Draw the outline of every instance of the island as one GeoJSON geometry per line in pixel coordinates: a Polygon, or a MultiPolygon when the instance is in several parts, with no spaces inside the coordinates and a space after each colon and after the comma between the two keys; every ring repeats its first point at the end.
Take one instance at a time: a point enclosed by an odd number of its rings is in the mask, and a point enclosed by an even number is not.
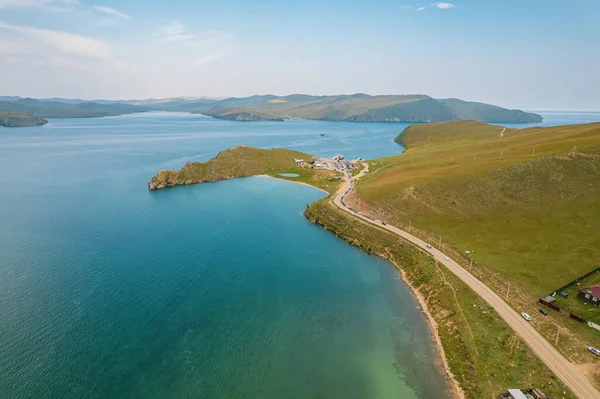
{"type": "Polygon", "coordinates": [[[237,111],[231,110],[226,113],[218,114],[212,116],[217,119],[240,121],[276,121],[283,122],[284,120],[283,118],[279,118],[274,116],[266,115],[265,114],[261,115],[254,113],[243,111],[237,111]]]}
{"type": "Polygon", "coordinates": [[[6,127],[21,127],[41,125],[48,123],[48,121],[41,117],[28,114],[24,113],[17,113],[1,112],[0,110],[0,125],[6,127]]]}

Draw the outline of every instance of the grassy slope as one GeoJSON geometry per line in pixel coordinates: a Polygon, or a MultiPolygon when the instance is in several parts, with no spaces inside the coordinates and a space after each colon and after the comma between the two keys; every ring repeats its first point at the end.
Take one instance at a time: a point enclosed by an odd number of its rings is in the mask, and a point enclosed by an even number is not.
{"type": "Polygon", "coordinates": [[[267,150],[244,146],[240,146],[220,152],[216,157],[206,162],[189,162],[179,171],[172,170],[160,172],[149,181],[150,189],[157,189],[171,186],[223,180],[233,178],[264,174],[269,174],[279,178],[279,173],[296,173],[301,175],[296,178],[287,178],[291,180],[313,184],[328,191],[334,189],[337,185],[336,173],[303,168],[296,166],[295,159],[302,159],[309,160],[314,158],[310,155],[305,153],[280,148],[267,150]]]}
{"type": "Polygon", "coordinates": [[[333,207],[327,198],[309,206],[306,212],[308,218],[330,230],[342,238],[366,251],[386,257],[402,267],[408,280],[426,300],[429,310],[438,325],[438,331],[450,369],[468,398],[493,398],[510,387],[540,387],[551,397],[574,398],[569,392],[503,321],[470,289],[451,273],[436,264],[431,257],[387,232],[366,224],[333,207]]]}
{"type": "MultiPolygon", "coordinates": [[[[442,124],[411,126],[399,138],[408,148],[404,154],[374,161],[373,173],[362,180],[358,186],[361,197],[372,211],[398,225],[406,226],[410,220],[421,236],[437,241],[439,236],[460,255],[467,250],[474,251],[476,274],[503,296],[511,283],[510,303],[516,308],[537,314],[535,301],[543,294],[553,290],[596,267],[600,254],[600,165],[600,124],[594,124],[518,130],[506,129],[501,137],[502,127],[473,122],[451,122],[442,124]],[[553,156],[568,153],[575,146],[590,156],[570,158],[553,156]]],[[[589,328],[552,313],[548,318],[534,316],[534,323],[552,342],[559,325],[571,329],[559,347],[564,354],[579,362],[597,361],[585,352],[586,345],[600,345],[600,334],[589,328]]]]}
{"type": "Polygon", "coordinates": [[[12,113],[4,112],[0,111],[0,125],[7,127],[17,127],[26,126],[43,125],[47,123],[47,120],[43,118],[27,114],[21,113],[12,113]]]}

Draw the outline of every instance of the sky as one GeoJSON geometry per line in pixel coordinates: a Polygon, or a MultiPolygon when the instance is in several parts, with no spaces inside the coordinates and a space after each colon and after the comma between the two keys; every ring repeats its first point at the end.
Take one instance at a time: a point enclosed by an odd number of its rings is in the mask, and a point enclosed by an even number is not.
{"type": "Polygon", "coordinates": [[[54,97],[93,99],[133,99],[187,96],[238,97],[260,94],[350,94],[358,92],[373,94],[426,94],[436,98],[453,97],[508,107],[535,110],[600,110],[600,0],[454,0],[447,2],[388,0],[286,0],[168,0],[0,0],[0,94],[39,98],[54,97]]]}

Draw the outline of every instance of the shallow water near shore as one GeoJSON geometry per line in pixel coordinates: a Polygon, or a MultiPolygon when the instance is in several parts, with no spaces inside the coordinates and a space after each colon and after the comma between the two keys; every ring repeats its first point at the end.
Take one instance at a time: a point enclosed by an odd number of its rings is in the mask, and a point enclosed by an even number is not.
{"type": "Polygon", "coordinates": [[[250,178],[149,192],[145,182],[161,168],[179,168],[187,161],[209,159],[219,151],[241,144],[263,147],[286,147],[328,157],[342,151],[348,158],[394,155],[403,149],[392,140],[405,127],[400,124],[361,124],[303,121],[249,124],[215,120],[196,115],[152,113],[111,118],[54,120],[40,128],[0,129],[0,166],[3,170],[0,204],[0,398],[434,398],[447,397],[445,380],[435,364],[435,351],[423,314],[392,266],[380,258],[367,255],[304,219],[302,209],[325,194],[309,187],[272,179],[250,178]]]}

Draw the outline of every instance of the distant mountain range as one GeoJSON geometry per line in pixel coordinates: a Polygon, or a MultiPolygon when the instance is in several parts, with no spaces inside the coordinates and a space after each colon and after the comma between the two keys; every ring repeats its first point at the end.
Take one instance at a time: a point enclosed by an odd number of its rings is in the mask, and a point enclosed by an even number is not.
{"type": "Polygon", "coordinates": [[[138,112],[159,111],[188,112],[202,114],[222,119],[243,121],[301,119],[360,122],[439,122],[457,120],[475,120],[494,123],[534,123],[542,121],[542,116],[517,110],[511,110],[483,103],[469,102],[456,99],[437,99],[424,95],[385,95],[375,96],[359,93],[351,95],[315,96],[297,94],[280,97],[273,95],[258,95],[242,98],[215,99],[202,97],[196,98],[185,97],[160,99],[109,101],[105,100],[87,101],[83,100],[54,98],[37,100],[28,98],[12,97],[0,97],[0,111],[24,113],[49,118],[68,118],[111,116],[138,112]]]}

